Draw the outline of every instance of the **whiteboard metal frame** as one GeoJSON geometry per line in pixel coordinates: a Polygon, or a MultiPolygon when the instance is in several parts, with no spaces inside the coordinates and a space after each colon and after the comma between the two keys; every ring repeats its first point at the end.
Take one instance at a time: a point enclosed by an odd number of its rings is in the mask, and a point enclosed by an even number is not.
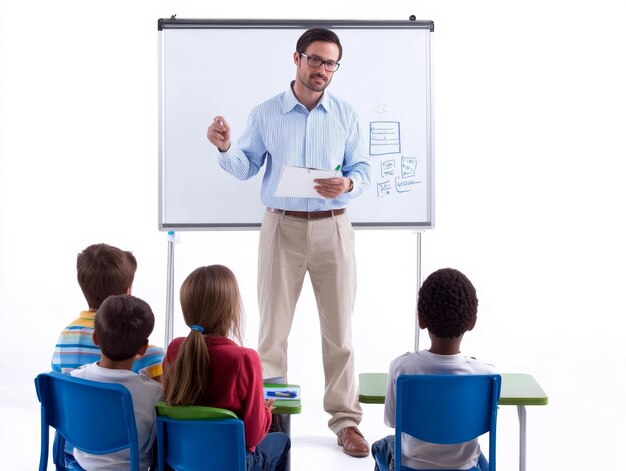
{"type": "MultiPolygon", "coordinates": [[[[434,22],[430,20],[415,20],[413,16],[406,20],[329,20],[273,19],[176,19],[175,15],[168,19],[158,19],[158,31],[178,29],[203,29],[207,28],[218,29],[286,29],[318,27],[348,29],[419,29],[434,32],[434,22]]],[[[188,223],[173,223],[164,221],[165,201],[164,189],[165,115],[164,105],[165,85],[163,77],[164,57],[163,36],[159,33],[159,146],[158,230],[166,231],[260,230],[261,222],[250,222],[238,223],[232,222],[220,223],[210,222],[188,223]]],[[[427,63],[427,97],[429,112],[427,127],[429,164],[427,180],[430,187],[428,192],[429,198],[427,208],[428,216],[425,222],[412,221],[408,222],[373,222],[351,221],[354,229],[413,229],[419,231],[431,229],[435,226],[435,211],[434,150],[431,64],[429,59],[427,63]]],[[[427,44],[430,58],[430,39],[427,37],[427,44]]]]}
{"type": "Polygon", "coordinates": [[[209,27],[231,29],[236,28],[249,29],[253,28],[264,29],[282,29],[324,27],[330,29],[334,28],[375,29],[397,29],[401,28],[414,29],[428,29],[430,33],[434,31],[434,22],[430,20],[326,20],[278,19],[178,19],[174,17],[167,19],[158,19],[158,30],[171,29],[192,29],[209,27]]]}

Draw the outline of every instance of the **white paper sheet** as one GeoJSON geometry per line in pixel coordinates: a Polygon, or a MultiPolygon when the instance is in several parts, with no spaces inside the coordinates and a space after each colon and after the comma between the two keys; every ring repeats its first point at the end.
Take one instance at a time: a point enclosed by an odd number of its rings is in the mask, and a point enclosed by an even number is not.
{"type": "Polygon", "coordinates": [[[285,197],[318,198],[323,198],[314,189],[315,184],[314,179],[320,179],[333,178],[337,172],[334,170],[328,170],[311,168],[294,166],[283,166],[278,186],[274,196],[285,197]]]}

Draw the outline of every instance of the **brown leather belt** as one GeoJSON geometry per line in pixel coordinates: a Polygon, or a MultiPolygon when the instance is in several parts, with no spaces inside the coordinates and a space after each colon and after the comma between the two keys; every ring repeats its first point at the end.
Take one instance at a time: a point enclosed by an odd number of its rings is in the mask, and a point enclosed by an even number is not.
{"type": "Polygon", "coordinates": [[[268,207],[267,211],[272,213],[281,214],[285,216],[298,218],[305,219],[319,219],[332,217],[341,215],[345,213],[345,208],[323,211],[315,211],[311,212],[301,211],[296,211],[277,209],[268,207]]]}

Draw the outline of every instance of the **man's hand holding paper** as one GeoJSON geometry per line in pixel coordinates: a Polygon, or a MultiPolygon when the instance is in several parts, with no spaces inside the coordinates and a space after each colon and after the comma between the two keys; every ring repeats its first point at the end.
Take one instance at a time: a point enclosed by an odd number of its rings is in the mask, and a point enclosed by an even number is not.
{"type": "Polygon", "coordinates": [[[339,195],[349,187],[350,179],[342,177],[335,177],[335,170],[327,169],[329,170],[294,166],[283,166],[279,183],[276,191],[275,196],[288,197],[315,198],[333,198],[339,195]]]}

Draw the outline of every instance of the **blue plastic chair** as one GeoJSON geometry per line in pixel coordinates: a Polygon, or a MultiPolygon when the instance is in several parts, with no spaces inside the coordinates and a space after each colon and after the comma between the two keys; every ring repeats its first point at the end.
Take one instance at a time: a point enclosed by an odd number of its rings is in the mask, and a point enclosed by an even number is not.
{"type": "Polygon", "coordinates": [[[170,469],[177,471],[217,470],[246,471],[246,448],[243,422],[231,411],[225,409],[195,406],[183,407],[174,407],[161,403],[157,403],[157,433],[158,471],[170,469]]]}
{"type": "Polygon", "coordinates": [[[138,440],[132,400],[129,390],[120,384],[95,382],[55,372],[39,374],[35,379],[35,384],[38,398],[41,404],[41,445],[39,471],[47,470],[49,439],[49,426],[58,431],[59,450],[63,450],[65,439],[77,448],[91,454],[106,454],[130,448],[130,471],[139,471],[138,440]]]}
{"type": "Polygon", "coordinates": [[[455,444],[469,441],[489,432],[489,461],[481,454],[477,469],[484,471],[496,471],[496,426],[498,403],[501,386],[501,375],[402,375],[397,378],[396,407],[396,428],[394,457],[396,471],[410,471],[411,468],[401,466],[401,433],[406,433],[422,441],[439,444],[455,444]]]}

